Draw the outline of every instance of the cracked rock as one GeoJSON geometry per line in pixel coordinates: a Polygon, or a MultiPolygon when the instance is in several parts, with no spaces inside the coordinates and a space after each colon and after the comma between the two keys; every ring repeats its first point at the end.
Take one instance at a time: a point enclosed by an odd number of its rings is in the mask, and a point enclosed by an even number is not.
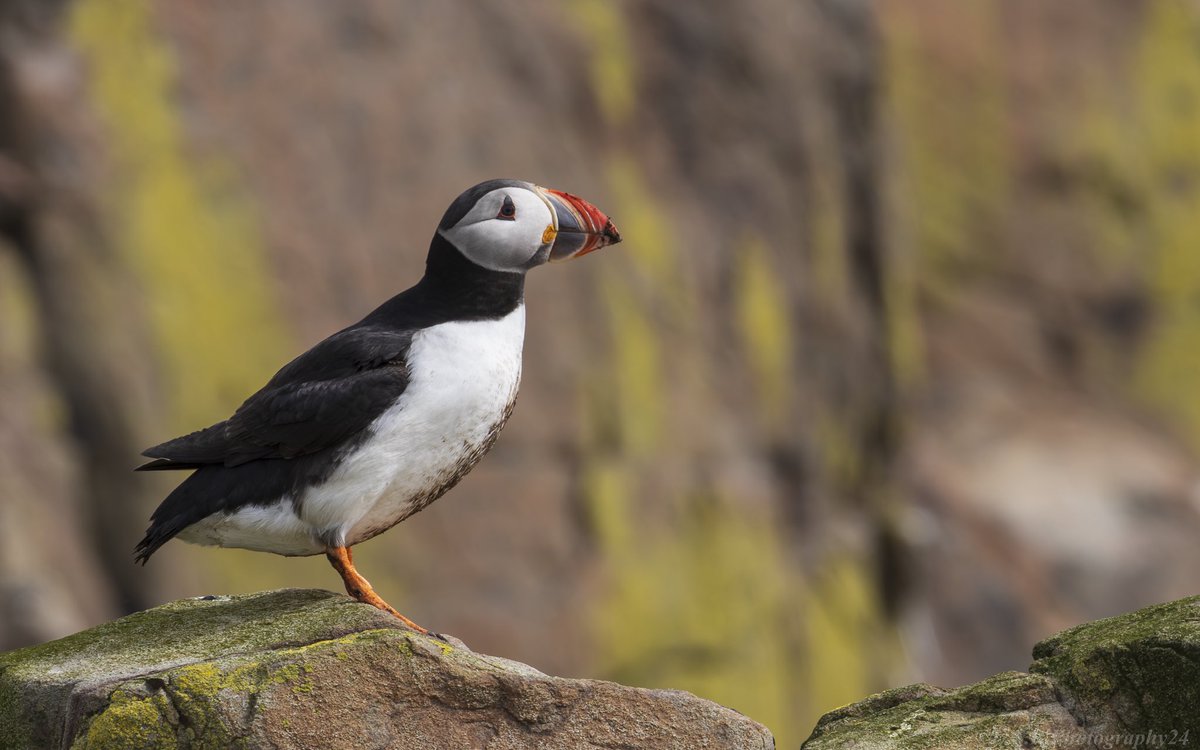
{"type": "Polygon", "coordinates": [[[0,655],[0,748],[18,750],[49,747],[82,750],[150,748],[371,748],[403,750],[556,748],[755,749],[775,747],[766,728],[729,709],[685,693],[631,688],[607,682],[550,677],[522,664],[474,653],[459,641],[444,642],[400,629],[394,619],[376,609],[324,591],[286,590],[243,596],[177,601],[60,640],[0,655]]]}

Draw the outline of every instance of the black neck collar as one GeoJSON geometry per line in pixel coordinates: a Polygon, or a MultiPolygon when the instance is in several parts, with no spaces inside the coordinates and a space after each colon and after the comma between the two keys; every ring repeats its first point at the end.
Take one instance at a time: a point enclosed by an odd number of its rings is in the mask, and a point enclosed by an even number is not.
{"type": "Polygon", "coordinates": [[[524,274],[495,271],[473,263],[440,234],[435,233],[427,257],[425,275],[417,285],[391,299],[369,316],[365,322],[382,322],[399,327],[422,327],[448,321],[500,319],[513,311],[523,303],[524,274]]]}

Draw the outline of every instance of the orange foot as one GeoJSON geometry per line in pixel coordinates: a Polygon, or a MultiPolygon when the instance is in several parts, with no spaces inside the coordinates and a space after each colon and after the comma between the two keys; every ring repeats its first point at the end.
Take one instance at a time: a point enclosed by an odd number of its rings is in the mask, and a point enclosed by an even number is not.
{"type": "Polygon", "coordinates": [[[342,577],[346,590],[349,595],[360,602],[371,605],[392,615],[398,619],[406,626],[422,634],[429,634],[428,630],[422,627],[400,613],[384,601],[373,589],[368,581],[358,573],[353,564],[350,548],[342,546],[329,548],[326,552],[327,557],[331,564],[342,577]]]}

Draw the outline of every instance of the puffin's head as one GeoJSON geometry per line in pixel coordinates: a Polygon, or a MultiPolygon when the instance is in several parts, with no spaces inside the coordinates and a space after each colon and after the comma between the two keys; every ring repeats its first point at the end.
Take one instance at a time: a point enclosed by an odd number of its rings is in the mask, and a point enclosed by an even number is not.
{"type": "Polygon", "coordinates": [[[541,264],[578,257],[621,240],[619,233],[609,218],[595,207],[577,196],[517,180],[499,179],[481,183],[465,191],[450,205],[439,224],[438,233],[475,264],[497,271],[522,273],[541,264]]]}

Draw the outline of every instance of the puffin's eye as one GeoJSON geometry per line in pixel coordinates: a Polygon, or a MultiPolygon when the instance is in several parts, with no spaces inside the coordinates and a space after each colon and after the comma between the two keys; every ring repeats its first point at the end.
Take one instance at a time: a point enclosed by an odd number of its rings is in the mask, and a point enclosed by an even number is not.
{"type": "Polygon", "coordinates": [[[509,196],[505,196],[502,206],[499,211],[496,218],[499,219],[512,221],[515,220],[516,210],[515,205],[509,196]]]}

